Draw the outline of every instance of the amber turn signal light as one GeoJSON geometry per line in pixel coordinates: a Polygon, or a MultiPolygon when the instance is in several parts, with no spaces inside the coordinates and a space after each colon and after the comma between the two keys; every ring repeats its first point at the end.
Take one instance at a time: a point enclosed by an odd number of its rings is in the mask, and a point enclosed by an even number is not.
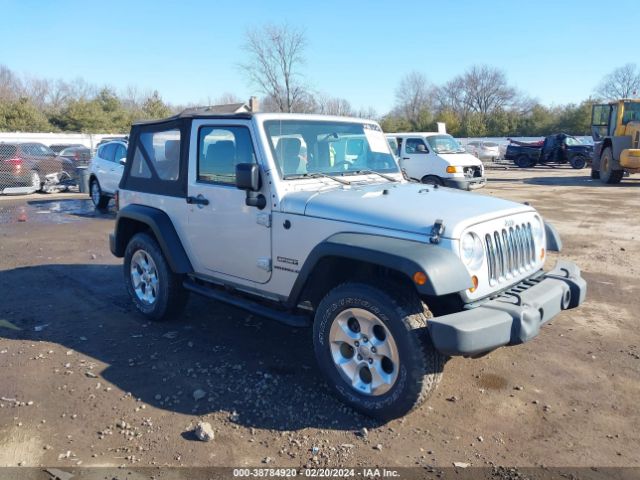
{"type": "Polygon", "coordinates": [[[469,288],[469,290],[472,294],[477,288],[479,283],[478,277],[474,275],[474,276],[471,277],[473,287],[469,288]]]}
{"type": "Polygon", "coordinates": [[[541,248],[540,255],[540,260],[544,260],[545,256],[545,249],[543,248],[541,248]]]}
{"type": "Polygon", "coordinates": [[[416,284],[421,286],[426,284],[427,280],[427,278],[426,274],[420,271],[417,272],[413,274],[413,280],[416,284]]]}

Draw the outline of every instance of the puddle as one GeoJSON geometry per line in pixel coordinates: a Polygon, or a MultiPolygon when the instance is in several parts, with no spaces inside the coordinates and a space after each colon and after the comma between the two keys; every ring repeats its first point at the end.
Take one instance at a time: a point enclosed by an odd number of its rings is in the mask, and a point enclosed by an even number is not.
{"type": "Polygon", "coordinates": [[[84,199],[80,200],[76,199],[60,200],[36,200],[27,202],[27,204],[9,205],[0,204],[0,224],[8,224],[25,222],[43,224],[60,224],[76,222],[88,218],[111,219],[115,218],[115,210],[111,204],[109,210],[101,211],[97,211],[94,207],[90,199],[84,199]]]}

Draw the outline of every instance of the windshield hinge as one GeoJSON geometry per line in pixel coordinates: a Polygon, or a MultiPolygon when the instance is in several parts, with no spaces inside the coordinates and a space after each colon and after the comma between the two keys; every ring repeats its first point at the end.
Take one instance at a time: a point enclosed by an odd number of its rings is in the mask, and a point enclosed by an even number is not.
{"type": "Polygon", "coordinates": [[[443,224],[443,220],[437,218],[431,229],[430,238],[430,243],[435,244],[439,243],[442,235],[444,234],[445,228],[443,224]]]}
{"type": "Polygon", "coordinates": [[[257,224],[262,225],[268,228],[272,227],[271,226],[271,214],[267,213],[260,213],[258,214],[257,215],[257,224]]]}

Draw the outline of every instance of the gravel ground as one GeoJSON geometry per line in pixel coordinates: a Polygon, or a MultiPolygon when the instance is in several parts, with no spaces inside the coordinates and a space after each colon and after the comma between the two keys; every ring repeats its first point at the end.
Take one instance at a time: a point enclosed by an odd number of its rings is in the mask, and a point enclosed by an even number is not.
{"type": "Polygon", "coordinates": [[[640,179],[626,179],[618,186],[603,186],[588,179],[588,170],[555,169],[491,170],[489,185],[478,193],[530,202],[559,229],[565,248],[562,256],[579,263],[589,283],[588,300],[581,308],[561,314],[529,344],[499,350],[477,360],[456,358],[447,363],[443,382],[431,401],[402,419],[380,425],[353,412],[331,397],[315,366],[309,330],[290,328],[202,298],[192,297],[181,323],[151,324],[134,312],[123,286],[121,260],[111,257],[106,239],[113,226],[114,213],[96,214],[90,206],[77,195],[0,197],[0,466],[235,466],[450,466],[455,462],[477,466],[640,466],[640,410],[640,332],[637,313],[640,307],[640,179]],[[200,442],[193,431],[199,422],[209,422],[214,439],[200,442]]]}

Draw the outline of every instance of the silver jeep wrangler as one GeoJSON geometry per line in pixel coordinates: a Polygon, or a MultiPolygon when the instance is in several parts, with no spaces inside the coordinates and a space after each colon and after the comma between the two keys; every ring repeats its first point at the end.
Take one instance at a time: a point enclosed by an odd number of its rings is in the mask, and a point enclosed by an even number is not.
{"type": "Polygon", "coordinates": [[[191,291],[293,326],[311,326],[318,365],[338,397],[361,412],[384,420],[402,416],[434,392],[449,355],[478,356],[502,346],[519,344],[536,337],[541,326],[565,309],[577,307],[585,298],[586,284],[575,264],[561,260],[550,272],[542,269],[548,251],[561,250],[557,232],[530,206],[472,193],[408,182],[403,176],[377,123],[353,118],[287,114],[247,114],[219,115],[196,109],[165,120],[135,124],[132,128],[126,165],[119,189],[119,211],[110,243],[112,254],[123,258],[126,287],[137,308],[152,321],[178,318],[191,291]]]}

